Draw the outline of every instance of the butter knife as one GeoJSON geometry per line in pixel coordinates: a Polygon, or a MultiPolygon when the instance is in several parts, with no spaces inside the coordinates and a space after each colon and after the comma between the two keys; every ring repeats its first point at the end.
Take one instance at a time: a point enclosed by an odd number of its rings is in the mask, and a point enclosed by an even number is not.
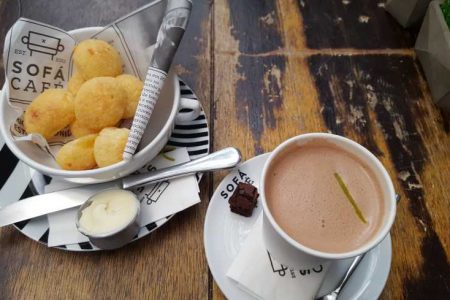
{"type": "Polygon", "coordinates": [[[0,210],[0,227],[44,215],[71,208],[79,206],[85,202],[88,198],[104,189],[113,188],[118,188],[129,189],[166,180],[203,172],[232,168],[236,166],[241,160],[241,155],[238,149],[230,147],[213,153],[198,159],[163,169],[141,174],[129,176],[117,181],[83,186],[45,194],[33,196],[13,203],[0,210]]]}

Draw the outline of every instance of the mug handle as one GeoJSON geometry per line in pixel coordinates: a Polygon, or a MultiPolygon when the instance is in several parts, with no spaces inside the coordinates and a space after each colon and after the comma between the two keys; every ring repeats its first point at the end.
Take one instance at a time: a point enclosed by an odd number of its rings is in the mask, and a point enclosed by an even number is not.
{"type": "Polygon", "coordinates": [[[201,111],[200,101],[188,98],[180,98],[180,110],[185,109],[189,109],[192,111],[184,112],[180,112],[179,110],[175,118],[177,123],[178,122],[188,122],[194,120],[200,115],[201,111]]]}

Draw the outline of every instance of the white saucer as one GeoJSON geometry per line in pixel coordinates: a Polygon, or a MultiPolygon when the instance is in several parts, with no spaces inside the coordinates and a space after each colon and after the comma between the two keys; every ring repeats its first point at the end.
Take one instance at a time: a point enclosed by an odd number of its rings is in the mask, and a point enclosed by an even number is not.
{"type": "MultiPolygon", "coordinates": [[[[255,208],[252,217],[247,218],[230,212],[228,199],[238,182],[249,178],[255,186],[259,186],[260,175],[264,164],[268,157],[267,153],[248,160],[232,171],[219,185],[210,201],[206,216],[204,230],[204,240],[206,256],[212,275],[225,296],[229,299],[249,300],[256,299],[237,287],[235,283],[225,275],[232,262],[238,253],[253,225],[262,209],[260,204],[255,208]],[[229,194],[225,200],[224,194],[229,194]]],[[[367,253],[360,265],[353,275],[340,295],[340,299],[374,299],[378,298],[384,287],[389,274],[391,261],[391,240],[389,234],[379,245],[367,253]]],[[[353,259],[334,262],[331,266],[318,295],[325,294],[334,288],[337,282],[345,272],[353,259]]]]}

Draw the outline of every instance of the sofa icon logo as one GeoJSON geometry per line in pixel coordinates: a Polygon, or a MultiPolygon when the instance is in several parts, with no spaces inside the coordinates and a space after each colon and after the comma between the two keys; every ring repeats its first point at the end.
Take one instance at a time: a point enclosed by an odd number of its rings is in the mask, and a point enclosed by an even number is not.
{"type": "Polygon", "coordinates": [[[28,31],[28,35],[23,35],[21,39],[23,44],[27,45],[27,47],[30,52],[30,56],[32,56],[33,52],[37,52],[49,55],[53,61],[54,56],[59,52],[62,52],[64,49],[64,45],[61,44],[61,39],[57,38],[44,34],[32,31],[28,31]]]}

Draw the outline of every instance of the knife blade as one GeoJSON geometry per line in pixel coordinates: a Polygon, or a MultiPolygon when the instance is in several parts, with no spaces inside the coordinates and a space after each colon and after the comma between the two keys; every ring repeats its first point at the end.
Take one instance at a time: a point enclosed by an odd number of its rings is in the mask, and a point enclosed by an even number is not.
{"type": "Polygon", "coordinates": [[[116,188],[129,189],[135,187],[151,184],[174,178],[195,174],[199,172],[203,172],[233,168],[241,162],[241,155],[239,150],[233,147],[229,147],[197,159],[162,169],[143,174],[131,175],[115,181],[97,184],[87,185],[46,194],[35,196],[21,200],[7,206],[0,210],[0,227],[36,217],[75,207],[79,206],[96,193],[109,188],[116,188]]]}
{"type": "Polygon", "coordinates": [[[91,196],[101,190],[109,188],[120,187],[120,183],[116,182],[109,182],[100,184],[88,185],[54,192],[30,197],[13,203],[0,210],[0,227],[8,225],[25,220],[63,210],[79,206],[85,202],[91,196]]]}

